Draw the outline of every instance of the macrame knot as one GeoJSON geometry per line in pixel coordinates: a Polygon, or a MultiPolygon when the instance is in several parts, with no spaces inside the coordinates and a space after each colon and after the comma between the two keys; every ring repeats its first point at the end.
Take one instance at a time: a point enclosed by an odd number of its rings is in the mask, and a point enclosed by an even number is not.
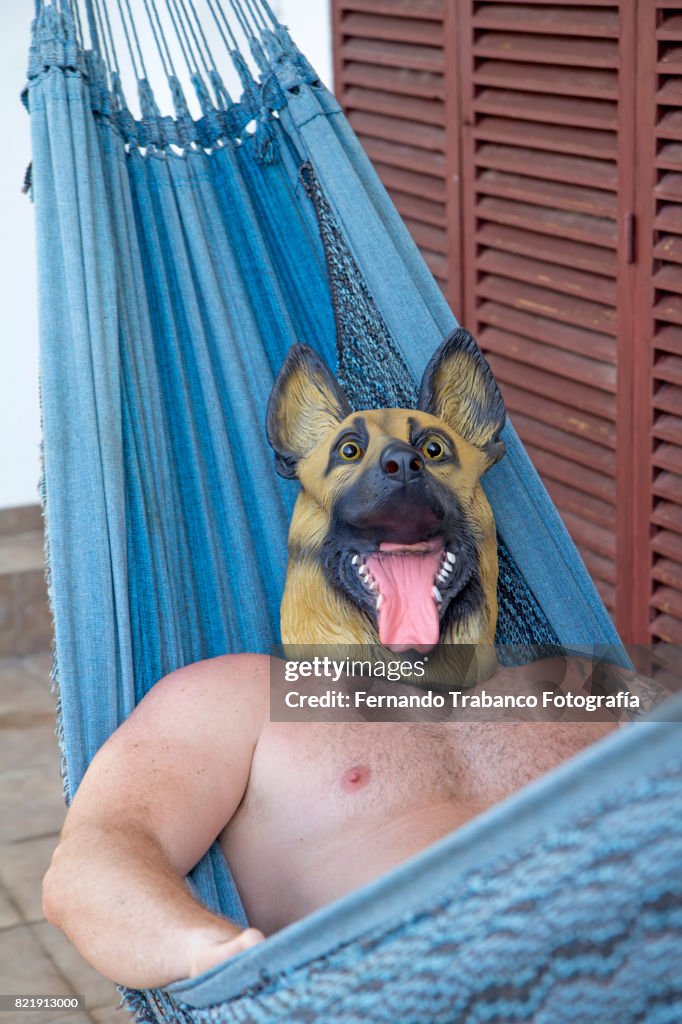
{"type": "Polygon", "coordinates": [[[261,90],[262,102],[270,111],[283,109],[286,105],[286,98],[281,86],[274,71],[270,70],[263,77],[261,83],[261,90]]]}
{"type": "Polygon", "coordinates": [[[243,91],[243,95],[240,102],[251,111],[251,117],[257,117],[261,103],[259,91],[257,84],[253,78],[242,54],[236,50],[230,51],[231,58],[239,76],[243,91]]]}
{"type": "Polygon", "coordinates": [[[89,83],[92,108],[94,112],[107,117],[111,115],[113,109],[111,92],[108,84],[106,67],[99,54],[90,49],[83,54],[86,75],[89,83]]]}
{"type": "Polygon", "coordinates": [[[206,85],[202,77],[198,72],[193,72],[190,78],[199,102],[202,112],[207,115],[214,110],[214,106],[206,85]]]}
{"type": "Polygon", "coordinates": [[[267,165],[274,164],[278,160],[280,151],[273,118],[271,114],[266,108],[262,108],[258,116],[253,141],[253,151],[256,159],[260,162],[267,165]]]}
{"type": "Polygon", "coordinates": [[[210,69],[208,73],[210,82],[214,92],[218,108],[222,110],[227,110],[232,106],[233,102],[220,74],[216,69],[210,69]]]}
{"type": "Polygon", "coordinates": [[[29,52],[29,61],[28,76],[29,80],[52,67],[71,68],[80,71],[84,70],[82,58],[76,39],[73,21],[68,10],[60,11],[52,4],[41,10],[39,17],[34,22],[32,28],[32,42],[29,52]]]}
{"type": "Polygon", "coordinates": [[[253,35],[249,40],[249,47],[252,55],[260,72],[263,73],[269,69],[269,64],[259,40],[253,35]]]}
{"type": "Polygon", "coordinates": [[[120,111],[125,110],[127,106],[119,73],[113,69],[110,73],[111,90],[113,101],[113,106],[115,110],[120,111]]]}
{"type": "Polygon", "coordinates": [[[151,119],[160,118],[160,111],[155,99],[153,91],[149,81],[145,78],[138,79],[138,93],[142,115],[144,119],[151,119]]]}
{"type": "Polygon", "coordinates": [[[284,55],[282,45],[279,38],[269,29],[263,29],[261,33],[261,39],[269,60],[272,65],[278,63],[283,59],[284,55]]]}

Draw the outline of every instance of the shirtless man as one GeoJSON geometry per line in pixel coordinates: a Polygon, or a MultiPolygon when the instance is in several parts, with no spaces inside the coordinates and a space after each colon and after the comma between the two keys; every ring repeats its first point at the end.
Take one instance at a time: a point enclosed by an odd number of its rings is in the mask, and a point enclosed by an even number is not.
{"type": "Polygon", "coordinates": [[[191,665],[162,679],[96,755],[75,796],[43,886],[45,917],[63,930],[95,969],[115,981],[135,988],[156,987],[199,973],[262,940],[268,934],[375,878],[563,761],[613,728],[600,722],[566,723],[483,722],[441,723],[274,723],[269,720],[269,659],[255,655],[233,655],[191,665]],[[183,879],[217,837],[233,871],[251,927],[243,930],[198,904],[183,879]]]}

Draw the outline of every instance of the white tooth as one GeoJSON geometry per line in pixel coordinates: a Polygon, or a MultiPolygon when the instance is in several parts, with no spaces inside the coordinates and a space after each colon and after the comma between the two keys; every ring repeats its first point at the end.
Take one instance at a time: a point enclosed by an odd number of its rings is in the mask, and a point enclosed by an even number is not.
{"type": "Polygon", "coordinates": [[[446,557],[448,561],[453,565],[456,561],[456,555],[451,552],[447,551],[446,553],[446,557]]]}
{"type": "Polygon", "coordinates": [[[360,555],[356,554],[351,558],[351,563],[352,565],[356,565],[359,561],[359,556],[360,555]]]}
{"type": "Polygon", "coordinates": [[[450,563],[446,561],[441,568],[441,572],[444,577],[448,575],[452,572],[452,567],[450,563]]]}
{"type": "Polygon", "coordinates": [[[368,575],[368,571],[365,565],[361,565],[358,570],[359,574],[364,577],[368,575]]]}
{"type": "Polygon", "coordinates": [[[434,585],[432,589],[432,592],[433,596],[438,603],[442,603],[442,597],[438,588],[434,585]]]}
{"type": "Polygon", "coordinates": [[[373,591],[376,589],[376,585],[374,581],[370,579],[370,580],[367,581],[367,585],[370,590],[373,591]]]}
{"type": "Polygon", "coordinates": [[[444,572],[440,572],[436,577],[438,581],[443,583],[446,582],[446,576],[444,572]]]}
{"type": "Polygon", "coordinates": [[[376,599],[376,608],[377,612],[379,611],[383,602],[383,595],[379,594],[376,599]]]}

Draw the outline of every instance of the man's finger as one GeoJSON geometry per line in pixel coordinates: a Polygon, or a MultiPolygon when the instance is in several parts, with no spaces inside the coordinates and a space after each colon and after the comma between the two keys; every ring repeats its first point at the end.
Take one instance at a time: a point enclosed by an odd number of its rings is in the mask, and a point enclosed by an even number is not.
{"type": "Polygon", "coordinates": [[[255,928],[246,928],[233,938],[223,941],[213,942],[197,952],[193,959],[190,977],[194,977],[242,952],[264,941],[265,936],[261,931],[255,928]]]}

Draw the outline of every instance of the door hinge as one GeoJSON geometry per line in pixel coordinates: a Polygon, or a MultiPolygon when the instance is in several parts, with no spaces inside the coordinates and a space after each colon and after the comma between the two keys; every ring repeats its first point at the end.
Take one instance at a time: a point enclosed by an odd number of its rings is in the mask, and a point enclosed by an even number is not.
{"type": "Polygon", "coordinates": [[[628,212],[625,216],[624,232],[625,252],[625,256],[627,264],[633,264],[636,260],[636,218],[634,213],[628,212]]]}

